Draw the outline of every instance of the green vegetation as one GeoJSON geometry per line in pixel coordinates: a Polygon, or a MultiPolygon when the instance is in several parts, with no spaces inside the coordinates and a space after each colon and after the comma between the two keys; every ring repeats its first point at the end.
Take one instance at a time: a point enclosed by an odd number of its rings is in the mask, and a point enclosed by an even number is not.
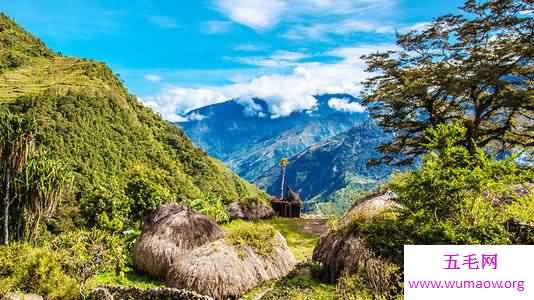
{"type": "MultiPolygon", "coordinates": [[[[317,214],[327,216],[332,216],[338,218],[342,216],[346,212],[354,205],[356,199],[361,199],[370,193],[369,189],[358,187],[354,187],[353,184],[349,184],[349,185],[335,192],[328,196],[327,200],[322,200],[318,198],[315,198],[311,200],[313,202],[307,201],[313,207],[312,211],[317,214]]],[[[361,181],[366,182],[371,181],[362,177],[361,181]]],[[[374,184],[374,182],[370,182],[370,184],[374,184]]]]}
{"type": "Polygon", "coordinates": [[[261,299],[266,300],[288,299],[289,300],[340,300],[343,298],[336,297],[336,287],[333,285],[325,284],[318,280],[313,276],[309,274],[302,274],[298,275],[291,275],[278,282],[274,283],[266,292],[261,299]]]}
{"type": "Polygon", "coordinates": [[[2,15],[0,21],[5,30],[0,31],[0,39],[10,39],[10,43],[2,44],[2,53],[13,53],[16,57],[28,52],[21,66],[1,70],[0,111],[35,121],[36,147],[47,151],[52,159],[63,162],[74,175],[74,186],[73,197],[64,200],[55,218],[48,225],[55,233],[81,226],[95,227],[116,232],[138,226],[143,216],[164,203],[173,201],[188,203],[195,201],[195,208],[202,211],[211,209],[213,200],[220,205],[248,196],[263,195],[255,188],[242,180],[193,145],[178,127],[163,120],[156,114],[141,104],[136,97],[129,95],[118,78],[102,63],[58,56],[49,51],[44,55],[38,55],[41,51],[33,52],[31,43],[36,41],[7,17],[2,15]]]}
{"type": "Polygon", "coordinates": [[[0,167],[2,171],[0,177],[2,184],[0,192],[3,211],[3,242],[6,246],[11,240],[30,240],[37,236],[42,222],[52,215],[61,198],[68,194],[71,186],[72,176],[60,162],[49,159],[43,151],[36,151],[34,146],[35,142],[33,122],[19,116],[0,112],[0,167]]]}
{"type": "MultiPolygon", "coordinates": [[[[520,168],[513,157],[498,161],[490,158],[481,150],[477,148],[474,157],[460,142],[465,138],[466,130],[462,125],[439,125],[434,129],[427,130],[425,145],[429,151],[423,158],[422,166],[416,171],[400,174],[389,184],[398,196],[396,200],[402,207],[394,211],[384,213],[374,218],[356,218],[349,227],[341,230],[348,230],[362,237],[373,250],[382,258],[401,267],[403,260],[403,244],[510,244],[519,239],[515,236],[516,232],[509,232],[505,226],[508,220],[515,219],[522,223],[531,224],[532,216],[522,213],[534,210],[534,202],[530,201],[533,196],[517,196],[511,190],[512,185],[534,182],[534,170],[520,168]]],[[[400,287],[400,279],[395,284],[400,287]]]]}
{"type": "Polygon", "coordinates": [[[132,272],[131,248],[143,218],[154,209],[168,202],[180,202],[224,222],[225,205],[232,201],[254,197],[263,198],[264,194],[235,175],[228,169],[193,145],[179,128],[163,120],[124,88],[119,77],[103,64],[96,61],[65,57],[54,53],[6,16],[0,13],[0,158],[2,169],[0,210],[9,214],[0,216],[2,224],[8,223],[10,245],[0,247],[0,295],[16,291],[39,294],[51,299],[78,299],[96,285],[104,283],[143,287],[160,285],[132,272]]]}
{"type": "Polygon", "coordinates": [[[275,229],[270,225],[258,223],[251,223],[240,220],[231,222],[224,227],[225,231],[225,240],[234,245],[239,247],[246,246],[250,246],[259,254],[265,256],[271,256],[274,250],[273,239],[276,233],[275,229]]]}
{"type": "Polygon", "coordinates": [[[88,292],[93,286],[89,284],[98,272],[112,272],[118,276],[122,276],[130,267],[126,265],[128,253],[125,241],[106,232],[95,230],[89,231],[81,230],[58,235],[48,240],[13,243],[12,245],[0,247],[0,294],[5,294],[14,291],[31,292],[54,299],[78,299],[80,295],[88,292]]]}
{"type": "Polygon", "coordinates": [[[89,286],[95,286],[106,285],[127,287],[142,288],[140,289],[154,288],[165,287],[165,284],[163,282],[157,281],[145,275],[141,275],[131,271],[121,275],[111,272],[100,273],[89,282],[89,286]]]}
{"type": "Polygon", "coordinates": [[[376,72],[365,84],[364,100],[369,106],[371,115],[379,124],[395,133],[394,140],[379,147],[385,153],[384,162],[411,162],[427,150],[424,146],[424,130],[444,123],[459,122],[467,131],[461,142],[474,155],[476,146],[496,149],[534,146],[534,100],[532,88],[534,42],[533,21],[531,15],[523,15],[519,12],[533,10],[532,1],[514,0],[499,0],[485,1],[467,0],[463,7],[464,15],[448,15],[438,18],[421,32],[413,31],[399,36],[397,42],[402,51],[374,54],[367,56],[368,71],[376,72]]]}
{"type": "Polygon", "coordinates": [[[368,287],[368,283],[362,281],[360,276],[354,275],[348,275],[344,276],[335,284],[327,284],[318,279],[322,276],[322,271],[319,265],[309,262],[303,262],[297,266],[295,270],[286,277],[280,281],[267,283],[249,292],[243,299],[248,300],[257,299],[258,295],[263,295],[261,300],[276,300],[280,299],[295,300],[384,300],[388,299],[403,300],[402,296],[397,296],[390,298],[378,296],[374,295],[373,291],[368,287]]]}
{"type": "MultiPolygon", "coordinates": [[[[203,199],[196,199],[187,204],[192,208],[198,212],[207,216],[219,223],[225,223],[230,221],[230,216],[226,208],[226,204],[229,204],[223,202],[220,197],[218,198],[209,197],[205,200],[203,199]]],[[[249,197],[244,199],[250,199],[249,197]]]]}
{"type": "Polygon", "coordinates": [[[275,217],[271,219],[259,221],[262,224],[266,224],[270,225],[280,232],[285,239],[296,260],[300,262],[310,259],[312,255],[314,247],[319,239],[320,234],[306,231],[302,227],[302,220],[275,217]]]}

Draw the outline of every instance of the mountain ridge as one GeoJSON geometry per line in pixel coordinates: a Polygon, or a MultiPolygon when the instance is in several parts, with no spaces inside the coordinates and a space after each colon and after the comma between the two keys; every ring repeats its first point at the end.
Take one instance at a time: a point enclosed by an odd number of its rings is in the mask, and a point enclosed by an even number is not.
{"type": "MultiPolygon", "coordinates": [[[[393,171],[393,167],[383,166],[371,166],[367,163],[373,159],[380,158],[380,153],[375,149],[378,145],[388,139],[387,135],[376,125],[371,122],[366,122],[352,128],[347,131],[309,147],[289,158],[289,163],[286,169],[286,184],[299,192],[302,198],[308,201],[315,199],[323,200],[329,198],[335,192],[348,187],[358,190],[370,190],[386,179],[393,171]]],[[[281,189],[280,167],[274,166],[255,181],[259,187],[274,195],[281,189]]]]}
{"type": "Polygon", "coordinates": [[[220,163],[195,146],[182,131],[172,124],[162,119],[127,91],[119,77],[104,64],[93,60],[65,57],[55,53],[4,14],[0,17],[0,80],[0,110],[22,115],[35,121],[39,147],[47,150],[53,158],[64,162],[74,173],[76,188],[71,198],[65,200],[51,226],[57,230],[64,230],[82,225],[96,226],[115,231],[141,219],[143,214],[166,202],[188,202],[200,199],[206,205],[217,199],[226,202],[239,198],[264,194],[238,177],[220,163]]]}
{"type": "Polygon", "coordinates": [[[268,103],[260,99],[253,99],[253,103],[233,100],[211,105],[190,111],[185,117],[195,116],[198,118],[177,124],[188,134],[193,142],[212,155],[222,160],[235,171],[247,180],[254,182],[256,178],[273,166],[283,157],[293,155],[327,138],[348,130],[354,126],[368,119],[366,112],[344,112],[332,108],[328,102],[332,99],[345,99],[350,103],[359,103],[358,99],[350,95],[344,94],[326,94],[320,96],[316,96],[317,104],[313,109],[293,113],[285,117],[273,118],[268,109],[268,103]],[[249,110],[251,104],[255,108],[249,110]]]}

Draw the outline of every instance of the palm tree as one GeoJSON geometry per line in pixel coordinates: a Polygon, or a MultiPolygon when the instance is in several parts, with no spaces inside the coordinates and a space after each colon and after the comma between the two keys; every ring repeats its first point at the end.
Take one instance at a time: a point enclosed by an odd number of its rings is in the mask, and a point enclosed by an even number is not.
{"type": "Polygon", "coordinates": [[[283,157],[279,162],[279,167],[280,165],[282,175],[281,182],[281,199],[285,198],[284,197],[284,191],[285,181],[286,169],[289,162],[288,158],[287,157],[283,157]]]}

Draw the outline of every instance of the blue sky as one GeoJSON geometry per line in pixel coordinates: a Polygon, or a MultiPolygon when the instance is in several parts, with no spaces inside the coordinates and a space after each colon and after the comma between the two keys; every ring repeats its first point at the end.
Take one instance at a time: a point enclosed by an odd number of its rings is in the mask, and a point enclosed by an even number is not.
{"type": "Polygon", "coordinates": [[[156,0],[90,0],[80,1],[58,0],[1,0],[0,9],[47,43],[52,48],[65,54],[97,59],[105,62],[124,79],[130,91],[171,121],[180,120],[183,113],[193,108],[233,98],[248,99],[256,97],[266,98],[274,115],[284,116],[293,111],[310,108],[315,104],[312,95],[329,92],[343,92],[357,94],[361,88],[359,84],[367,75],[364,71],[365,65],[359,57],[365,53],[394,49],[395,33],[421,28],[435,17],[449,13],[457,13],[462,0],[428,1],[402,0],[156,0]]]}

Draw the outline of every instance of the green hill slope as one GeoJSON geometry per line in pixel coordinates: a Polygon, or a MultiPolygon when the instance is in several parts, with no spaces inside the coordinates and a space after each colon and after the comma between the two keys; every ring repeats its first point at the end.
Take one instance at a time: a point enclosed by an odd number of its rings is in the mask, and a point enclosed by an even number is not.
{"type": "Polygon", "coordinates": [[[39,147],[46,149],[49,155],[66,163],[75,174],[75,191],[70,199],[64,200],[54,225],[63,229],[77,225],[96,226],[117,230],[124,229],[126,225],[139,221],[144,213],[166,201],[196,201],[207,205],[216,200],[228,201],[241,197],[257,195],[260,191],[244,181],[193,145],[180,129],[165,121],[152,111],[144,106],[125,89],[120,79],[105,65],[95,61],[64,57],[53,52],[37,39],[26,32],[8,17],[0,13],[0,109],[22,114],[35,120],[37,125],[39,147]]]}

